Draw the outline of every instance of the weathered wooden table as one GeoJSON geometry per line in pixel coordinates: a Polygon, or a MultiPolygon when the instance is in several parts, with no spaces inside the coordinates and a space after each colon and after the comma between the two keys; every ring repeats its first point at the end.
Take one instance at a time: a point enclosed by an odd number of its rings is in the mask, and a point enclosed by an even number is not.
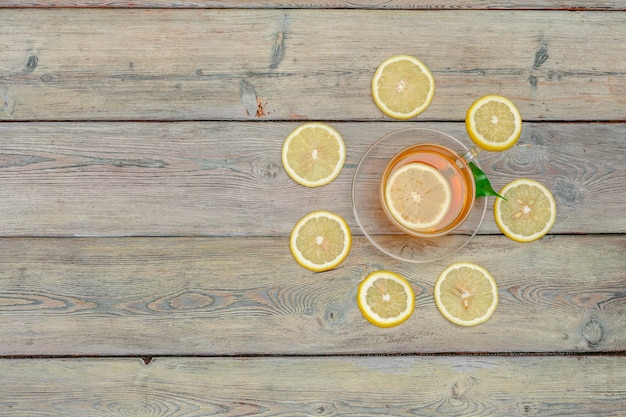
{"type": "Polygon", "coordinates": [[[340,415],[363,416],[626,416],[626,66],[626,9],[620,0],[602,2],[526,0],[512,10],[508,2],[366,2],[358,6],[342,1],[272,3],[191,1],[63,1],[48,9],[43,1],[1,0],[0,21],[0,416],[279,416],[340,415]],[[519,106],[525,122],[521,141],[506,153],[481,155],[481,163],[496,189],[519,176],[537,179],[553,190],[559,210],[551,235],[530,244],[518,244],[500,234],[492,217],[492,204],[475,240],[450,259],[418,266],[397,261],[378,252],[361,234],[351,209],[350,188],[355,167],[365,150],[382,135],[410,126],[434,127],[469,143],[463,124],[465,112],[473,100],[490,92],[508,96],[519,106]],[[500,304],[492,320],[473,328],[456,327],[440,315],[431,296],[435,278],[451,261],[475,261],[490,270],[499,284],[500,304]],[[280,151],[285,136],[303,121],[327,121],[343,135],[348,150],[345,168],[333,183],[315,190],[298,186],[282,170],[280,151]],[[416,55],[431,68],[438,86],[431,107],[414,121],[400,122],[382,116],[370,97],[372,72],[384,58],[401,53],[416,55]],[[288,235],[296,220],[313,209],[328,209],[347,218],[355,237],[349,258],[334,271],[316,274],[297,266],[288,249],[288,235]],[[364,320],[355,303],[356,286],[367,273],[380,268],[395,270],[410,279],[416,291],[416,310],[409,322],[392,329],[378,329],[364,320]]]}

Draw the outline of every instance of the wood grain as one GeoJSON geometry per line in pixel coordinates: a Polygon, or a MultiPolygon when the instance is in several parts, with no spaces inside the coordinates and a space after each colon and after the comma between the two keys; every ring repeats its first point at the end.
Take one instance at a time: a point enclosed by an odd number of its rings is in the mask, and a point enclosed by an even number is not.
{"type": "Polygon", "coordinates": [[[379,252],[363,238],[356,238],[347,260],[337,270],[315,274],[297,265],[289,251],[287,238],[220,238],[0,239],[0,325],[3,334],[0,355],[116,355],[152,356],[165,355],[305,355],[415,353],[626,352],[626,304],[625,281],[626,237],[621,236],[568,236],[547,238],[530,244],[519,244],[501,236],[478,237],[459,253],[443,261],[420,265],[396,261],[379,252]],[[500,303],[494,317],[473,329],[451,324],[439,314],[431,294],[436,278],[450,262],[465,261],[477,262],[489,270],[498,282],[500,303]],[[398,271],[410,280],[416,292],[416,311],[409,321],[396,328],[380,329],[363,320],[355,301],[358,284],[368,272],[382,268],[398,271]]]}
{"type": "Polygon", "coordinates": [[[468,10],[477,9],[508,9],[587,10],[625,10],[624,4],[618,0],[595,1],[591,4],[585,0],[556,1],[552,0],[532,0],[518,1],[514,3],[491,0],[478,0],[466,1],[462,0],[448,1],[436,1],[378,0],[357,1],[335,0],[309,0],[273,1],[231,0],[227,1],[205,0],[142,0],[129,2],[125,0],[56,0],[52,3],[39,0],[0,0],[0,7],[65,7],[140,8],[248,8],[256,9],[263,8],[284,8],[289,9],[296,8],[385,9],[425,10],[438,9],[468,10]]]}
{"type": "Polygon", "coordinates": [[[489,93],[505,94],[517,104],[526,121],[548,120],[625,121],[626,63],[621,57],[626,55],[626,18],[623,13],[605,12],[406,10],[357,10],[211,9],[207,10],[135,9],[4,9],[0,17],[3,60],[0,66],[0,120],[383,120],[383,115],[371,101],[370,84],[373,71],[386,57],[403,52],[416,55],[431,68],[437,84],[437,92],[430,108],[420,116],[420,120],[463,120],[467,108],[476,98],[489,93]]]}
{"type": "Polygon", "coordinates": [[[20,417],[36,415],[57,416],[204,416],[209,415],[232,416],[332,416],[355,415],[370,417],[381,416],[526,416],[539,415],[580,416],[587,415],[613,417],[622,414],[626,401],[626,367],[623,357],[561,357],[391,357],[279,358],[157,358],[148,365],[137,359],[0,360],[0,391],[4,394],[0,404],[0,416],[20,417]]]}
{"type": "Polygon", "coordinates": [[[315,0],[311,1],[115,0],[0,0],[0,416],[341,416],[621,416],[626,408],[626,219],[625,215],[626,152],[626,7],[619,1],[548,0],[449,2],[315,0]],[[362,236],[350,204],[351,180],[361,156],[375,140],[399,128],[426,127],[442,130],[469,144],[463,123],[467,107],[488,92],[507,95],[519,106],[526,125],[518,145],[507,152],[482,154],[479,161],[496,189],[518,177],[536,178],[552,189],[558,205],[557,222],[549,236],[526,245],[502,237],[491,217],[492,205],[477,237],[456,254],[442,261],[418,265],[397,261],[380,253],[362,236]],[[306,120],[326,120],[342,133],[349,153],[339,179],[317,190],[297,186],[283,171],[280,158],[281,143],[291,130],[306,120]],[[399,123],[385,118],[371,101],[370,80],[381,60],[402,52],[420,57],[432,69],[438,88],[431,107],[415,121],[399,123]],[[500,303],[490,321],[473,328],[456,327],[439,314],[431,292],[439,272],[454,261],[473,261],[487,268],[497,280],[500,303]],[[322,207],[346,217],[355,236],[350,255],[337,270],[316,274],[297,266],[288,249],[288,235],[295,221],[307,212],[322,207]],[[410,320],[395,329],[379,329],[364,320],[354,300],[358,284],[367,273],[385,267],[407,276],[416,291],[416,310],[410,320]]]}
{"type": "MultiPolygon", "coordinates": [[[[176,236],[185,235],[288,235],[295,222],[311,209],[328,209],[346,217],[355,234],[360,234],[351,209],[351,183],[356,165],[369,146],[382,136],[399,129],[411,127],[435,128],[459,138],[470,146],[462,123],[332,123],[342,135],[347,147],[346,163],[340,176],[330,185],[314,189],[299,186],[287,176],[282,167],[280,152],[284,139],[300,122],[277,123],[189,122],[184,123],[0,123],[0,183],[0,210],[4,217],[0,230],[1,236],[63,236],[86,235],[115,236],[140,235],[176,236]]],[[[558,214],[553,233],[626,233],[626,219],[619,208],[626,205],[623,185],[626,181],[626,168],[624,164],[626,124],[564,124],[526,123],[520,141],[508,152],[480,154],[480,163],[496,189],[518,177],[533,178],[546,184],[556,196],[558,214]]],[[[479,233],[499,233],[489,210],[479,233]]],[[[372,179],[372,190],[378,187],[372,179]]]]}

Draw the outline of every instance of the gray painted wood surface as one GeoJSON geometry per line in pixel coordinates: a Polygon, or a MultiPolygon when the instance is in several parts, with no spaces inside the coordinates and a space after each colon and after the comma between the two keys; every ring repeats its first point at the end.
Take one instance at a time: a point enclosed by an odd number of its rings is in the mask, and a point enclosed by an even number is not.
{"type": "Polygon", "coordinates": [[[622,120],[626,110],[626,63],[620,58],[626,54],[626,19],[623,12],[484,11],[329,10],[253,9],[170,10],[76,9],[4,9],[0,34],[5,46],[0,74],[0,120],[328,120],[380,120],[384,118],[371,99],[371,78],[377,66],[388,57],[402,52],[417,56],[432,70],[437,90],[430,107],[420,116],[419,120],[459,121],[475,99],[489,93],[505,94],[516,103],[526,121],[560,120],[577,121],[622,120]]]}
{"type": "MultiPolygon", "coordinates": [[[[171,236],[277,235],[286,236],[299,218],[313,208],[333,210],[346,218],[356,234],[360,234],[352,213],[351,186],[355,169],[365,151],[380,137],[397,130],[410,127],[434,128],[456,137],[468,146],[472,145],[462,123],[330,122],[344,138],[347,150],[346,164],[338,178],[328,186],[312,189],[299,186],[282,170],[281,149],[285,137],[300,123],[274,122],[268,123],[236,122],[134,123],[20,123],[0,123],[0,167],[0,209],[7,220],[0,224],[0,230],[4,236],[148,235],[171,236]]],[[[479,163],[497,190],[519,176],[538,180],[552,190],[559,207],[554,233],[626,233],[626,219],[621,210],[609,208],[626,206],[626,195],[623,190],[626,182],[626,123],[525,123],[518,145],[506,152],[480,154],[479,163]]],[[[488,214],[479,233],[498,233],[491,211],[492,199],[488,214]]]]}
{"type": "Polygon", "coordinates": [[[393,260],[377,251],[364,237],[356,238],[347,260],[334,271],[315,274],[300,267],[290,255],[286,237],[222,238],[138,238],[0,239],[0,252],[2,289],[0,295],[4,337],[12,342],[0,345],[0,353],[7,355],[211,355],[300,355],[473,352],[477,353],[562,352],[576,353],[623,352],[626,341],[624,278],[623,266],[626,242],[623,236],[554,236],[524,246],[499,235],[477,237],[469,247],[445,261],[416,265],[393,260]],[[493,318],[477,328],[462,328],[447,322],[437,310],[432,293],[436,277],[453,261],[473,261],[487,268],[498,282],[500,303],[493,318]],[[410,280],[416,293],[416,311],[406,324],[390,329],[378,329],[365,321],[358,310],[355,298],[358,284],[366,274],[380,268],[395,270],[410,280]]]}
{"type": "Polygon", "coordinates": [[[0,378],[0,389],[10,400],[1,402],[0,414],[15,417],[38,415],[89,416],[205,416],[209,415],[232,416],[411,416],[526,416],[530,415],[595,416],[619,416],[623,413],[625,377],[623,358],[615,357],[387,357],[275,358],[157,358],[147,365],[140,359],[120,358],[92,359],[0,360],[0,372],[8,377],[0,378]]]}
{"type": "Polygon", "coordinates": [[[296,2],[284,3],[218,2],[56,2],[51,9],[38,2],[0,1],[0,353],[0,416],[385,416],[622,416],[626,409],[626,224],[625,215],[626,16],[622,2],[528,1],[514,8],[498,2],[296,2]],[[551,188],[557,202],[557,222],[548,237],[523,245],[502,237],[493,220],[491,201],[486,219],[470,244],[446,260],[420,265],[403,263],[378,252],[364,237],[351,210],[351,179],[361,156],[376,139],[404,127],[427,127],[445,131],[469,145],[462,120],[470,102],[489,92],[508,95],[521,109],[525,124],[520,142],[508,152],[480,154],[480,164],[497,189],[519,176],[537,179],[551,188]],[[281,143],[292,129],[308,120],[325,120],[340,131],[348,147],[345,167],[334,183],[318,189],[299,187],[284,173],[280,158],[281,143]],[[415,120],[399,123],[382,116],[370,98],[370,79],[381,60],[398,53],[415,54],[431,68],[438,84],[432,106],[415,120]],[[440,315],[431,296],[436,277],[449,263],[468,260],[485,266],[498,282],[500,303],[492,319],[474,328],[455,327],[440,315]],[[349,257],[338,269],[317,275],[298,266],[289,253],[288,236],[295,221],[312,209],[329,209],[345,217],[355,236],[349,257]],[[417,294],[415,315],[398,328],[380,329],[363,320],[354,300],[358,283],[368,272],[384,268],[400,272],[410,280],[417,294]]]}

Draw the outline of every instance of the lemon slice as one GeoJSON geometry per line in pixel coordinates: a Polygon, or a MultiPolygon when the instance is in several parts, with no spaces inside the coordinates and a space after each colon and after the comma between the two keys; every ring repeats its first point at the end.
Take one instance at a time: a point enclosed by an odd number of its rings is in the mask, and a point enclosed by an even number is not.
{"type": "Polygon", "coordinates": [[[345,162],[346,150],[344,142],[340,134],[332,127],[323,123],[311,122],[299,126],[290,133],[285,140],[282,149],[282,165],[290,177],[300,184],[309,187],[318,187],[329,183],[337,177],[341,171],[345,162]]]}
{"type": "Polygon", "coordinates": [[[452,197],[451,186],[444,176],[436,169],[424,163],[415,162],[404,165],[392,172],[386,182],[384,198],[389,212],[400,225],[415,231],[423,231],[438,225],[446,215],[451,207],[452,197]]]}
{"type": "Polygon", "coordinates": [[[391,327],[399,325],[408,319],[414,311],[415,296],[412,288],[410,284],[405,278],[398,274],[387,270],[379,270],[369,274],[359,285],[357,295],[357,304],[363,315],[368,321],[377,326],[382,327],[391,327]]]}
{"type": "Polygon", "coordinates": [[[484,322],[492,316],[498,304],[498,295],[496,283],[487,270],[476,264],[465,262],[459,262],[448,266],[439,277],[434,287],[434,296],[437,307],[443,316],[453,323],[463,326],[474,326],[484,322]]]}
{"type": "Polygon", "coordinates": [[[503,187],[499,193],[507,199],[496,199],[494,203],[494,215],[496,223],[502,232],[508,237],[519,242],[529,242],[540,238],[550,231],[556,220],[556,202],[551,192],[542,184],[533,180],[522,178],[513,181],[503,187]]]}
{"type": "Polygon", "coordinates": [[[409,119],[416,116],[422,112],[429,106],[434,94],[435,83],[432,75],[428,68],[420,61],[411,55],[397,55],[389,58],[382,62],[376,70],[372,80],[372,93],[374,101],[381,111],[391,117],[398,119],[409,119]]]}
{"type": "Polygon", "coordinates": [[[316,272],[326,271],[337,267],[347,256],[350,250],[352,238],[349,227],[342,217],[333,213],[323,210],[309,213],[299,220],[292,230],[290,237],[290,249],[296,261],[302,266],[316,272]]]}
{"type": "Polygon", "coordinates": [[[465,122],[467,131],[471,139],[482,148],[489,151],[502,151],[511,147],[516,143],[520,136],[522,128],[522,121],[521,116],[518,110],[515,106],[508,98],[496,95],[487,95],[474,102],[467,111],[465,122]]]}

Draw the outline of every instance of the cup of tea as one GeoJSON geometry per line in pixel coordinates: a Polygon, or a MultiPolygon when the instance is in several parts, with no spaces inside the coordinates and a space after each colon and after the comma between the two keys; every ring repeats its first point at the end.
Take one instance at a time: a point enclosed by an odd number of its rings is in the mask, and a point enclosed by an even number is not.
{"type": "Polygon", "coordinates": [[[402,150],[392,157],[384,169],[380,183],[380,200],[384,211],[389,221],[402,231],[413,236],[424,237],[441,236],[457,228],[468,216],[474,204],[476,187],[470,166],[456,151],[441,144],[427,142],[414,144],[402,150]]]}
{"type": "Polygon", "coordinates": [[[485,216],[487,209],[487,198],[476,198],[476,185],[470,161],[479,152],[446,133],[431,128],[413,127],[392,132],[379,139],[368,148],[356,167],[352,184],[352,206],[356,221],[364,235],[377,248],[386,254],[400,260],[414,263],[431,262],[451,255],[466,245],[476,234],[485,216]]]}

